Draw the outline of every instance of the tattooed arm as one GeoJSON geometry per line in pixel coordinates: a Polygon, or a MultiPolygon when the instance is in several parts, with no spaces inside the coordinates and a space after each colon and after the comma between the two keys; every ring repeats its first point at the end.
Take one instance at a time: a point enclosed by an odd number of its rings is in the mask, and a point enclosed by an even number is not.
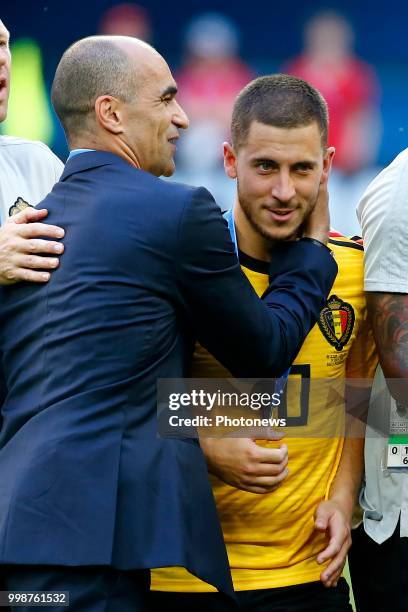
{"type": "Polygon", "coordinates": [[[380,361],[390,392],[397,401],[405,405],[407,401],[406,384],[395,379],[408,379],[408,294],[371,292],[367,292],[367,303],[369,316],[371,320],[380,361]]]}

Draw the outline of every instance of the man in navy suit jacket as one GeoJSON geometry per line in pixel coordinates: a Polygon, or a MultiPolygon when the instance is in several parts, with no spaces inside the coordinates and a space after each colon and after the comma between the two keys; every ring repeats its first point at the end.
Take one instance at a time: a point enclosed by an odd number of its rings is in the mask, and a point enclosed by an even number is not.
{"type": "Polygon", "coordinates": [[[61,178],[43,204],[49,211],[49,222],[65,227],[65,256],[47,285],[24,284],[3,288],[0,297],[0,346],[4,385],[0,447],[0,562],[3,566],[3,588],[10,590],[70,590],[71,609],[83,612],[148,610],[149,568],[179,564],[228,595],[232,591],[227,559],[200,447],[196,440],[159,439],[156,432],[156,380],[188,376],[193,341],[196,337],[236,376],[272,377],[285,372],[317,317],[338,270],[325,244],[328,218],[313,218],[307,238],[282,246],[282,257],[275,257],[270,273],[273,287],[261,303],[241,272],[226,224],[208,191],[162,181],[158,176],[172,174],[178,129],[188,127],[188,119],[176,100],[176,86],[165,60],[149,46],[129,37],[97,37],[81,40],[66,51],[58,67],[51,96],[73,151],[61,178]]]}

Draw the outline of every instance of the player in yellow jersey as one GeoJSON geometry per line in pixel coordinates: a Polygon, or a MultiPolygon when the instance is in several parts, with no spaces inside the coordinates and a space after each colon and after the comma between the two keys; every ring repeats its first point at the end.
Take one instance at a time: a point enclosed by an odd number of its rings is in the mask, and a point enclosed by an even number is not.
{"type": "MultiPolygon", "coordinates": [[[[318,323],[309,334],[290,371],[290,381],[297,381],[299,391],[290,393],[289,385],[284,413],[288,426],[284,442],[229,438],[202,438],[202,446],[206,455],[238,600],[238,608],[224,602],[210,587],[179,568],[156,570],[152,576],[152,601],[161,609],[171,612],[224,612],[235,609],[251,612],[330,612],[351,610],[347,584],[341,575],[350,543],[351,518],[362,474],[363,439],[342,437],[345,414],[344,401],[327,397],[315,382],[320,379],[371,378],[375,367],[374,345],[366,323],[366,309],[363,288],[363,252],[360,244],[336,234],[329,243],[339,265],[339,273],[318,323]],[[272,449],[274,456],[262,454],[272,449]]],[[[334,150],[327,146],[327,106],[320,94],[304,81],[284,74],[258,78],[240,93],[234,107],[232,122],[232,144],[224,144],[224,163],[227,176],[237,180],[237,198],[229,224],[243,270],[259,295],[268,287],[268,262],[279,254],[280,241],[296,239],[315,204],[319,190],[327,181],[334,150]]],[[[224,368],[199,347],[195,356],[195,376],[229,376],[224,368]]]]}

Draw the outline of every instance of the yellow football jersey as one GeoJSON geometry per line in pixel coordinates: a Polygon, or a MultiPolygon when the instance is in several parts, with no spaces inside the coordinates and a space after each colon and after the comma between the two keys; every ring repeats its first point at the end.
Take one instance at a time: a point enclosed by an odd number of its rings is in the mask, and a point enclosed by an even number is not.
{"type": "MultiPolygon", "coordinates": [[[[289,386],[286,407],[287,428],[284,440],[288,447],[289,463],[289,475],[273,493],[260,495],[247,492],[231,487],[212,475],[211,480],[228,552],[235,590],[250,590],[289,586],[319,580],[323,567],[316,562],[316,555],[325,548],[325,535],[314,530],[314,513],[319,503],[328,497],[330,487],[337,470],[343,446],[344,402],[341,398],[341,392],[333,398],[328,396],[324,389],[323,380],[331,379],[343,384],[346,377],[371,378],[377,365],[373,339],[366,321],[366,310],[363,286],[363,247],[352,240],[337,235],[329,240],[339,266],[339,273],[319,320],[307,337],[290,371],[290,380],[298,382],[289,386]]],[[[196,592],[215,591],[213,587],[200,581],[182,568],[166,568],[152,571],[152,589],[161,591],[196,592]]],[[[240,254],[242,269],[260,296],[268,286],[268,264],[240,254]]],[[[197,347],[195,355],[193,377],[225,377],[229,374],[203,347],[197,347]]],[[[258,441],[265,446],[278,446],[280,442],[258,441]]]]}

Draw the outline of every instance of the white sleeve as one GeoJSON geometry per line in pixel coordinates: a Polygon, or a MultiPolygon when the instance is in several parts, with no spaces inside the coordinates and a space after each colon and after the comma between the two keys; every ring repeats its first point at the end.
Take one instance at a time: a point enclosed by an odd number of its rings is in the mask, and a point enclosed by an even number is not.
{"type": "Polygon", "coordinates": [[[370,292],[408,293],[408,149],[406,149],[386,168],[371,182],[359,203],[357,209],[357,215],[361,225],[365,251],[365,290],[370,292]]]}
{"type": "Polygon", "coordinates": [[[30,183],[31,193],[30,203],[36,205],[45,198],[45,197],[52,189],[54,185],[60,179],[64,166],[60,159],[53,153],[49,147],[42,143],[36,142],[32,142],[29,152],[29,157],[25,160],[30,169],[30,183]]]}
{"type": "Polygon", "coordinates": [[[51,152],[52,157],[53,159],[53,163],[55,179],[54,183],[58,182],[62,174],[64,168],[64,164],[62,162],[55,154],[51,152]]]}

